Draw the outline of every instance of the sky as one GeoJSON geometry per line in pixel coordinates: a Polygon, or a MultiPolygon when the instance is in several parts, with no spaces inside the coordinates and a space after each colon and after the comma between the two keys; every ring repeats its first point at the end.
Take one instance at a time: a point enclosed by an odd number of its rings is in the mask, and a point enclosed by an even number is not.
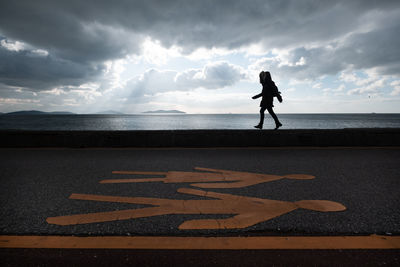
{"type": "Polygon", "coordinates": [[[283,96],[283,103],[275,102],[275,113],[400,113],[400,1],[370,0],[277,0],[273,1],[261,0],[228,1],[210,0],[195,1],[187,0],[148,0],[144,1],[126,0],[70,0],[66,1],[48,0],[0,0],[0,113],[19,110],[66,111],[78,113],[92,113],[109,110],[132,114],[161,109],[175,109],[190,113],[258,113],[259,101],[250,98],[262,91],[258,76],[260,71],[269,71],[283,96]]]}

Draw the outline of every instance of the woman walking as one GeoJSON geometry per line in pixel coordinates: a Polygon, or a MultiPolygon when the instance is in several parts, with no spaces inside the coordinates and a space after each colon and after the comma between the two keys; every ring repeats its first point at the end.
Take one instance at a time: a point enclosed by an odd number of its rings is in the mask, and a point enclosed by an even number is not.
{"type": "Polygon", "coordinates": [[[264,113],[266,109],[274,120],[276,125],[275,130],[282,126],[276,115],[273,110],[273,97],[277,97],[279,102],[282,102],[282,98],[278,89],[273,81],[272,81],[270,73],[267,71],[262,71],[259,76],[260,78],[260,83],[262,84],[263,88],[261,93],[252,97],[254,100],[262,96],[262,99],[260,105],[261,109],[260,110],[260,121],[258,125],[254,126],[255,128],[262,129],[264,120],[264,113]]]}

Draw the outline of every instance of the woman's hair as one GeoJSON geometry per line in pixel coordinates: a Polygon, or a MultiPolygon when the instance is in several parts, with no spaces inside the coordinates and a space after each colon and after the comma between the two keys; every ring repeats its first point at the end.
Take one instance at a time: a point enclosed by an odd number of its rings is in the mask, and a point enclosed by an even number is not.
{"type": "Polygon", "coordinates": [[[261,71],[259,75],[260,77],[260,79],[263,84],[268,82],[272,81],[271,77],[270,72],[266,71],[261,71]]]}

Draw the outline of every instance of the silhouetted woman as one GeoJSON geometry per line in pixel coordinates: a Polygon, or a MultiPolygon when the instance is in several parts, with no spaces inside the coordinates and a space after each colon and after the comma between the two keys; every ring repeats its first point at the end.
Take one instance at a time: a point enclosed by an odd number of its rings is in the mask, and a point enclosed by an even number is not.
{"type": "Polygon", "coordinates": [[[262,129],[264,120],[264,113],[266,109],[274,120],[276,125],[275,130],[282,126],[273,110],[273,97],[276,96],[280,102],[282,102],[282,98],[278,89],[273,81],[272,81],[270,73],[262,71],[259,76],[260,78],[260,83],[262,84],[263,88],[261,93],[252,97],[254,100],[262,96],[262,100],[260,104],[261,109],[260,110],[260,121],[258,125],[254,126],[255,128],[262,129]]]}

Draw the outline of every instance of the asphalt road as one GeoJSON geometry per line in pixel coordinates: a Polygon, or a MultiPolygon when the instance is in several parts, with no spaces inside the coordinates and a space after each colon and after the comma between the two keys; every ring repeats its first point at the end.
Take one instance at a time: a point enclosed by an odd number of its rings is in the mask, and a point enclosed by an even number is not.
{"type": "Polygon", "coordinates": [[[400,234],[400,149],[335,149],[164,149],[160,150],[132,149],[119,150],[111,149],[1,149],[0,154],[1,183],[0,192],[0,230],[2,234],[121,235],[254,235],[299,235],[400,234]],[[348,208],[345,212],[323,212],[299,209],[244,229],[222,230],[179,230],[178,226],[186,220],[214,218],[226,218],[232,215],[166,215],[109,222],[63,226],[46,223],[46,218],[57,216],[117,210],[141,208],[143,204],[132,204],[77,200],[68,198],[72,193],[120,196],[180,199],[210,199],[176,192],[180,188],[192,188],[189,183],[164,183],[160,182],[144,183],[104,184],[98,182],[105,179],[148,177],[144,175],[131,175],[111,174],[117,170],[156,171],[193,171],[193,167],[203,167],[257,173],[282,175],[296,173],[313,175],[316,179],[308,180],[284,179],[241,188],[223,189],[214,188],[201,190],[275,200],[289,201],[308,200],[329,200],[341,203],[348,208]]]}
{"type": "Polygon", "coordinates": [[[369,235],[373,234],[388,235],[400,235],[400,148],[287,148],[265,149],[261,148],[245,149],[101,149],[0,149],[0,235],[22,235],[133,236],[284,236],[369,235]],[[323,212],[306,209],[298,209],[242,229],[210,229],[194,230],[177,228],[186,221],[205,219],[223,219],[233,216],[229,214],[174,214],[85,224],[63,225],[50,224],[45,220],[50,217],[143,208],[150,205],[69,199],[70,194],[86,194],[131,197],[195,200],[210,200],[206,197],[179,193],[180,188],[187,188],[250,197],[291,202],[303,200],[327,200],[340,203],[346,207],[345,211],[323,212]],[[293,174],[313,175],[316,179],[306,180],[283,179],[239,188],[219,188],[203,189],[194,187],[189,183],[165,183],[161,182],[101,184],[102,179],[139,178],[150,177],[146,175],[129,175],[113,174],[112,171],[149,171],[156,172],[179,171],[194,172],[193,167],[201,167],[246,172],[278,175],[293,174]]]}

